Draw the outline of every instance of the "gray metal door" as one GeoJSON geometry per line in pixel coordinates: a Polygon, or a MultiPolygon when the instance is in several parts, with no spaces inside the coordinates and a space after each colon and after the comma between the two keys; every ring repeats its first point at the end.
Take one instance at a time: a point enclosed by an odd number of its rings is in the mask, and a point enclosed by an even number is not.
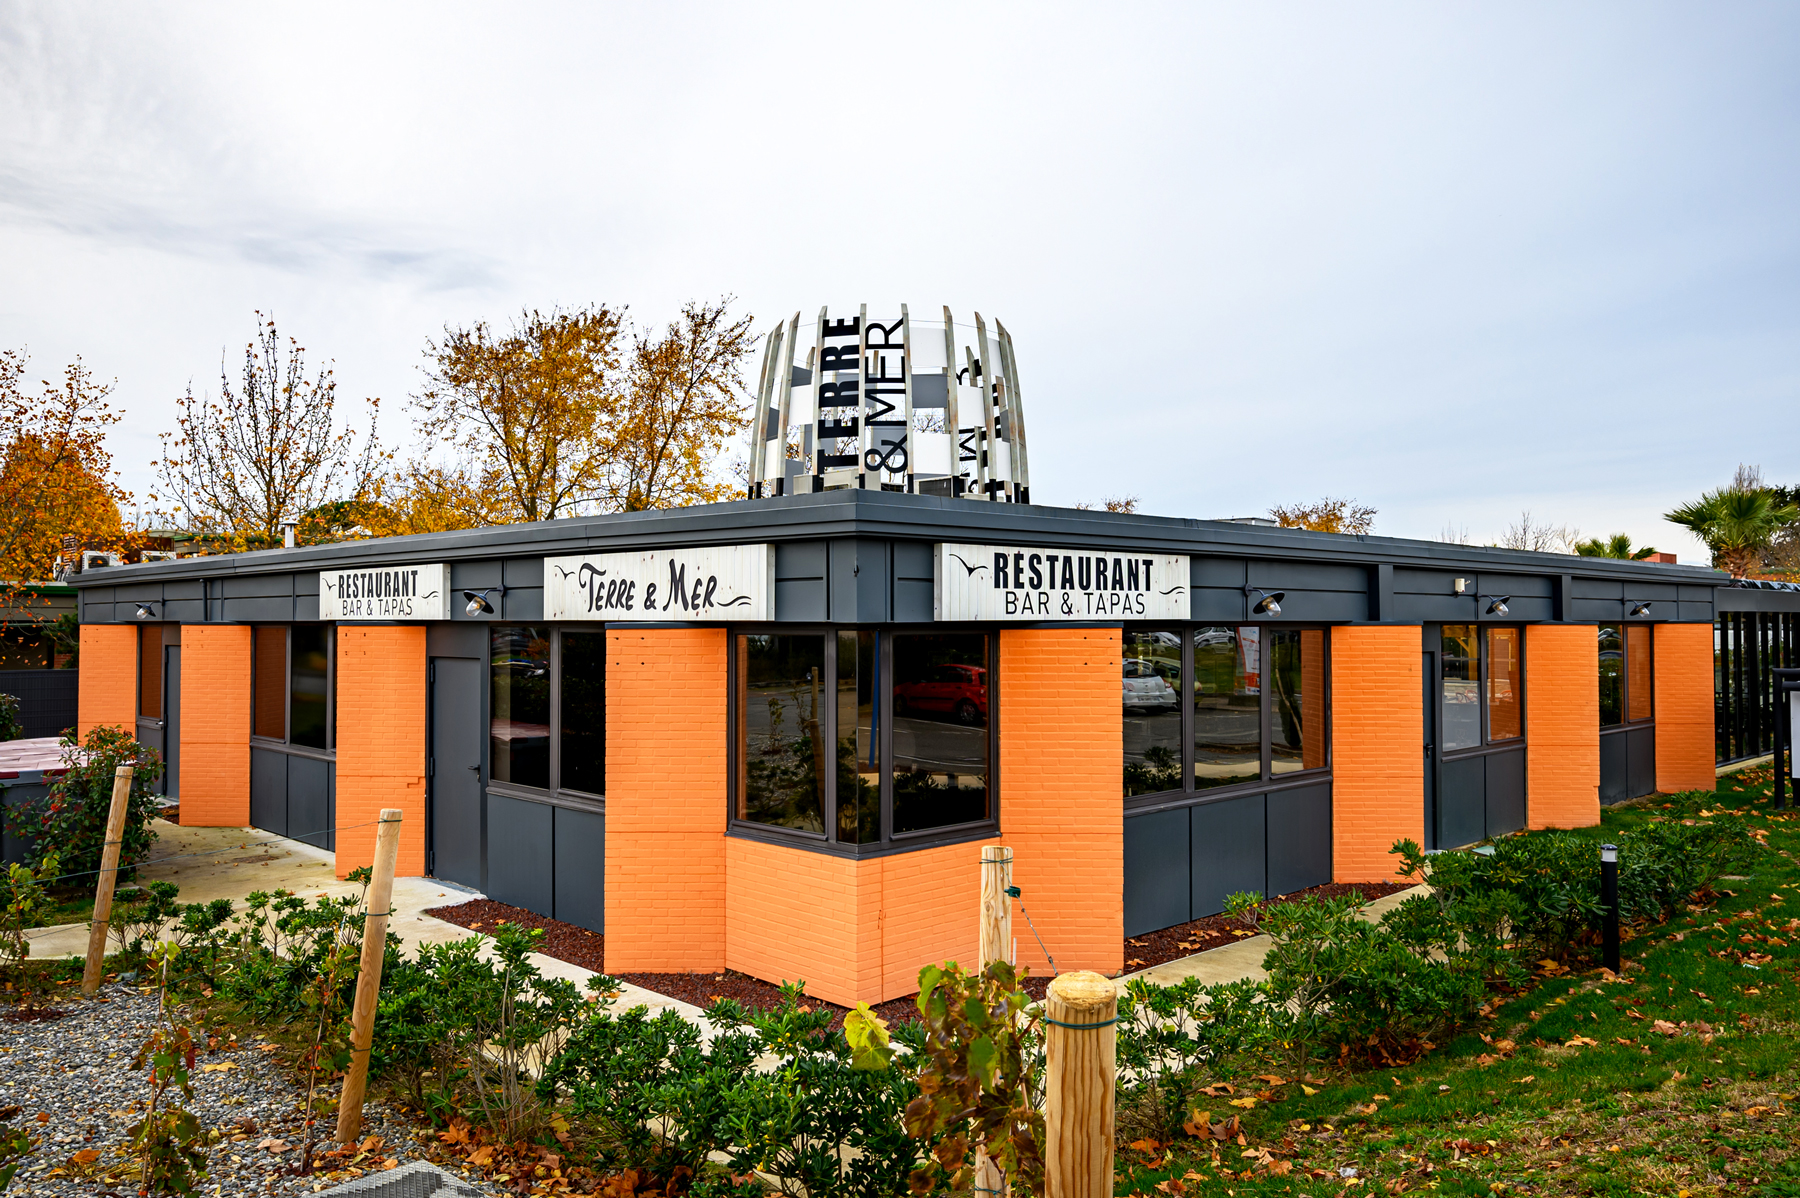
{"type": "Polygon", "coordinates": [[[164,646],[164,658],[163,734],[165,766],[163,794],[171,798],[179,798],[180,729],[181,723],[181,651],[179,646],[164,646]]]}
{"type": "Polygon", "coordinates": [[[481,662],[474,659],[438,657],[431,659],[430,844],[430,870],[435,877],[478,889],[483,888],[484,855],[482,749],[485,739],[481,721],[483,691],[481,662]]]}

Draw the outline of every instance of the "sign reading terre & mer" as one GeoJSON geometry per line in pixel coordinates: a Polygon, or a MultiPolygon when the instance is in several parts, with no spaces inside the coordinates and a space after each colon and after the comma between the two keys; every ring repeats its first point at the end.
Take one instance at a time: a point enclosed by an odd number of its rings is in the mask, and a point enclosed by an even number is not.
{"type": "Polygon", "coordinates": [[[445,563],[421,565],[379,566],[321,571],[319,577],[320,620],[332,621],[375,620],[432,620],[448,618],[449,568],[445,563]]]}
{"type": "Polygon", "coordinates": [[[1146,619],[1186,620],[1189,615],[1189,557],[1102,549],[1073,550],[1030,547],[946,543],[937,545],[934,572],[934,618],[940,621],[1146,619]]]}
{"type": "Polygon", "coordinates": [[[545,618],[551,620],[659,621],[764,621],[774,619],[774,550],[769,544],[598,554],[545,559],[545,618]]]}

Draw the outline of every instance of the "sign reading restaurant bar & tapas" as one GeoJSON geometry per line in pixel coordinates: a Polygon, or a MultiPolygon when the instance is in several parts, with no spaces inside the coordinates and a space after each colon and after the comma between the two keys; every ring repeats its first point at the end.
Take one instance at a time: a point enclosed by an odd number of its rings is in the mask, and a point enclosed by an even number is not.
{"type": "Polygon", "coordinates": [[[765,621],[773,619],[774,553],[772,545],[758,544],[586,555],[545,559],[545,619],[555,620],[654,621],[765,621]]]}
{"type": "Polygon", "coordinates": [[[1148,619],[1186,620],[1189,615],[1189,558],[1184,555],[1160,555],[1096,548],[1077,550],[1011,546],[944,543],[937,545],[934,572],[934,618],[941,621],[1148,619]]]}
{"type": "Polygon", "coordinates": [[[419,565],[381,566],[322,571],[319,575],[320,620],[329,621],[380,620],[439,620],[448,618],[449,566],[442,563],[419,565]]]}

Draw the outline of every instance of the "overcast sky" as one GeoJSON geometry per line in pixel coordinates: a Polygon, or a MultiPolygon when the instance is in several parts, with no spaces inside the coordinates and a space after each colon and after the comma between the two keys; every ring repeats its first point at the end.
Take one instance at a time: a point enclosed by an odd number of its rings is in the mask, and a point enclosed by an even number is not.
{"type": "Polygon", "coordinates": [[[425,341],[450,324],[601,300],[664,321],[687,299],[734,293],[760,326],[822,303],[998,316],[1014,334],[1031,437],[1034,499],[1056,505],[1132,492],[1154,514],[1227,517],[1333,493],[1375,505],[1382,534],[1494,540],[1520,513],[1701,556],[1659,513],[1755,462],[1771,481],[1800,484],[1800,7],[1792,4],[900,5],[96,5],[0,2],[0,346],[29,347],[37,375],[52,376],[76,353],[117,388],[127,419],[112,443],[128,487],[149,490],[156,442],[187,383],[215,392],[222,349],[238,357],[259,307],[336,370],[341,398],[381,395],[397,440],[425,341]]]}

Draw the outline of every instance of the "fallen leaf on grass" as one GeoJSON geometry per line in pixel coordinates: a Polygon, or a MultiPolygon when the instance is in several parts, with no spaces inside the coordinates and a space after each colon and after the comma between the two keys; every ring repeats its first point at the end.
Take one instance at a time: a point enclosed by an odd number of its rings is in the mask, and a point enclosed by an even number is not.
{"type": "Polygon", "coordinates": [[[1318,1089],[1303,1083],[1301,1087],[1304,1094],[1309,1097],[1314,1096],[1320,1091],[1318,1089]]]}
{"type": "Polygon", "coordinates": [[[1265,1082],[1272,1086],[1278,1086],[1287,1084],[1289,1080],[1279,1076],[1270,1074],[1271,1075],[1256,1075],[1256,1080],[1260,1080],[1265,1082]]]}
{"type": "Polygon", "coordinates": [[[1597,1046],[1598,1042],[1591,1038],[1578,1035],[1572,1037],[1566,1042],[1566,1046],[1574,1047],[1585,1046],[1597,1046]]]}
{"type": "Polygon", "coordinates": [[[1236,1093],[1235,1087],[1228,1083],[1220,1083],[1212,1084],[1202,1088],[1200,1092],[1209,1096],[1217,1097],[1236,1093]]]}
{"type": "Polygon", "coordinates": [[[1665,1020],[1659,1019],[1653,1022],[1652,1030],[1667,1037],[1674,1037],[1680,1030],[1676,1025],[1665,1020]]]}
{"type": "Polygon", "coordinates": [[[1527,1084],[1535,1081],[1535,1075],[1526,1075],[1515,1080],[1517,1084],[1527,1084]]]}
{"type": "Polygon", "coordinates": [[[1254,1108],[1257,1103],[1257,1099],[1254,1095],[1229,1100],[1230,1105],[1244,1109],[1249,1109],[1254,1108]]]}

